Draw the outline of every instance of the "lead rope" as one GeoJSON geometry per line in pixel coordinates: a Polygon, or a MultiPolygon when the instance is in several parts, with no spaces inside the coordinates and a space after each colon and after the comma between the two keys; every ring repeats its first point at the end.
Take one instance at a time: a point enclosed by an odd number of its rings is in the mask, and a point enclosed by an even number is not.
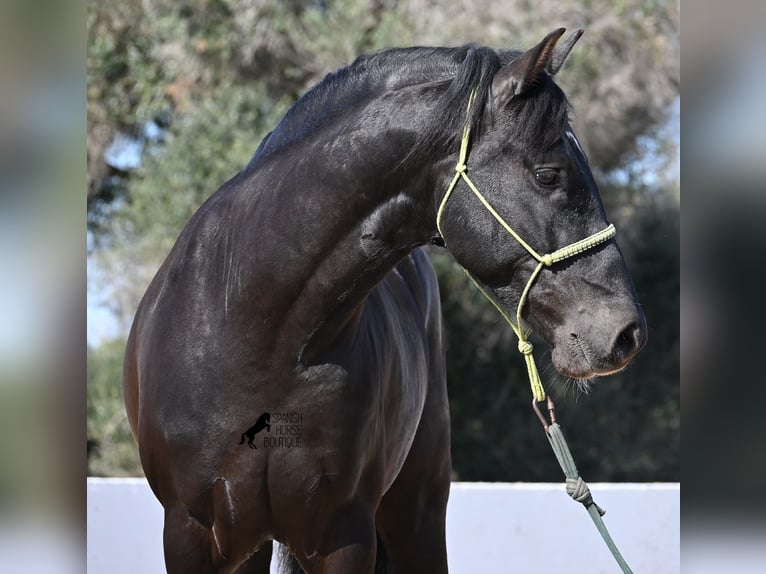
{"type": "MultiPolygon", "coordinates": [[[[613,224],[590,236],[550,253],[540,255],[512,229],[487,200],[467,175],[467,159],[470,136],[470,118],[464,126],[456,172],[438,208],[436,222],[438,230],[446,246],[446,240],[441,225],[444,209],[458,183],[462,179],[487,210],[500,224],[538,263],[531,275],[521,295],[517,309],[515,322],[490,293],[471,273],[464,269],[467,276],[510,326],[518,339],[518,351],[524,356],[533,397],[532,405],[541,421],[550,444],[566,478],[566,491],[575,500],[582,503],[624,574],[633,574],[612,539],[602,519],[605,512],[594,502],[588,486],[579,475],[575,463],[560,427],[555,420],[553,400],[547,397],[552,424],[548,424],[536,405],[547,399],[533,355],[533,345],[528,339],[530,331],[525,332],[522,328],[521,314],[533,284],[543,268],[588,250],[613,238],[616,232],[613,224]]],[[[469,97],[468,108],[469,117],[476,95],[475,88],[469,97]]]]}

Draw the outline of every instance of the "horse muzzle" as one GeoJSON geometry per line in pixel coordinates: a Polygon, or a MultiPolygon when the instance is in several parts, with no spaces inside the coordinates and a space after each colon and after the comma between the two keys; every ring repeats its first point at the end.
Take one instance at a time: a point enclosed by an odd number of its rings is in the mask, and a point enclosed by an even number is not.
{"type": "Polygon", "coordinates": [[[588,321],[577,321],[564,324],[557,331],[556,342],[552,350],[553,365],[560,374],[572,378],[585,379],[612,374],[624,369],[645,345],[647,340],[646,320],[640,309],[636,306],[634,312],[616,315],[612,311],[608,317],[590,317],[588,321]]]}

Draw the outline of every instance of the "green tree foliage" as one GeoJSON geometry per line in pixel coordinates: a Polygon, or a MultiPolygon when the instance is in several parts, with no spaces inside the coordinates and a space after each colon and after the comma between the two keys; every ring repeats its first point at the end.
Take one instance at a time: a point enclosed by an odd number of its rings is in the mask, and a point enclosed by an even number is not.
{"type": "Polygon", "coordinates": [[[103,341],[96,349],[88,348],[87,361],[88,370],[87,393],[88,472],[90,476],[132,476],[142,474],[137,452],[125,413],[125,409],[122,397],[121,376],[125,345],[122,339],[103,341]]]}
{"type": "MultiPolygon", "coordinates": [[[[679,445],[678,339],[678,181],[671,158],[676,157],[676,139],[664,129],[672,103],[678,96],[678,6],[674,0],[610,2],[606,0],[476,0],[470,5],[431,0],[101,0],[88,4],[88,226],[91,237],[92,286],[108,303],[126,333],[138,300],[188,218],[206,198],[247,163],[263,136],[274,127],[291,103],[327,73],[352,61],[357,55],[390,46],[477,43],[501,47],[529,47],[556,26],[587,30],[558,78],[573,103],[575,127],[589,155],[649,320],[649,346],[625,372],[595,382],[586,397],[576,382],[560,380],[541,344],[536,347],[541,371],[556,400],[581,471],[589,480],[677,480],[679,445]],[[113,158],[126,141],[141,150],[138,167],[126,166],[113,158]]],[[[560,480],[560,473],[529,407],[530,397],[525,371],[511,332],[442,249],[429,250],[440,277],[448,351],[448,380],[452,413],[454,476],[461,480],[560,480]]],[[[123,343],[115,339],[89,350],[88,434],[98,447],[90,459],[89,472],[97,474],[140,474],[135,446],[126,424],[120,389],[123,343]]]]}

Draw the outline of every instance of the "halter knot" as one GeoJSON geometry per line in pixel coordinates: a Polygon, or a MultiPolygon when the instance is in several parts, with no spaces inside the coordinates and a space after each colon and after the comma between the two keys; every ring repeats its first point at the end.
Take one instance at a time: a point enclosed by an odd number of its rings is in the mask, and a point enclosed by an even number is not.
{"type": "Polygon", "coordinates": [[[541,257],[541,261],[546,267],[550,267],[554,262],[552,254],[546,254],[541,257]]]}
{"type": "Polygon", "coordinates": [[[602,517],[606,512],[594,502],[592,495],[586,482],[581,477],[577,477],[576,479],[566,477],[566,493],[576,501],[581,503],[587,508],[593,504],[602,517]]]}
{"type": "Polygon", "coordinates": [[[456,166],[455,171],[460,174],[465,173],[467,169],[467,165],[465,163],[461,163],[456,166]]]}
{"type": "Polygon", "coordinates": [[[533,351],[533,345],[529,341],[523,340],[519,340],[518,347],[519,351],[524,355],[531,355],[533,351]]]}

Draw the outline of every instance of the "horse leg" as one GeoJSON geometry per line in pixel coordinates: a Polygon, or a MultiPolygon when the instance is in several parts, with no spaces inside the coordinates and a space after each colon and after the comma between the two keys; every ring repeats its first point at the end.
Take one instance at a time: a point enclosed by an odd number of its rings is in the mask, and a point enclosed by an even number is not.
{"type": "Polygon", "coordinates": [[[447,564],[445,522],[449,483],[440,485],[428,484],[423,488],[401,487],[399,492],[389,492],[384,499],[378,512],[378,524],[392,574],[444,574],[448,572],[447,564]]]}
{"type": "Polygon", "coordinates": [[[195,572],[202,574],[216,572],[213,555],[213,547],[210,531],[195,519],[183,508],[166,509],[163,536],[165,564],[168,574],[195,572]]]}
{"type": "Polygon", "coordinates": [[[450,485],[451,463],[449,439],[449,421],[446,412],[446,393],[432,393],[428,400],[414,443],[399,475],[381,501],[377,511],[376,522],[387,554],[391,574],[447,574],[447,562],[445,522],[450,485]]]}
{"type": "Polygon", "coordinates": [[[243,562],[237,569],[234,574],[269,574],[273,550],[273,545],[272,541],[268,541],[262,545],[260,549],[243,562]]]}
{"type": "Polygon", "coordinates": [[[308,556],[304,551],[298,555],[298,559],[306,574],[374,574],[376,553],[377,538],[375,526],[374,512],[365,505],[352,503],[343,507],[320,531],[321,535],[319,547],[308,556]]]}
{"type": "Polygon", "coordinates": [[[191,572],[225,574],[236,573],[269,574],[272,549],[271,540],[263,541],[258,551],[253,552],[253,548],[257,547],[259,536],[254,533],[253,522],[240,521],[235,523],[232,519],[236,506],[232,500],[232,482],[222,478],[215,481],[212,490],[210,524],[204,523],[192,516],[185,505],[178,503],[170,504],[166,507],[164,531],[164,549],[166,566],[169,574],[191,572]]]}
{"type": "Polygon", "coordinates": [[[166,511],[163,538],[166,569],[169,574],[194,572],[199,574],[231,572],[238,574],[269,574],[272,555],[272,541],[265,542],[259,550],[251,555],[237,566],[220,553],[212,532],[188,514],[185,509],[166,511]]]}

